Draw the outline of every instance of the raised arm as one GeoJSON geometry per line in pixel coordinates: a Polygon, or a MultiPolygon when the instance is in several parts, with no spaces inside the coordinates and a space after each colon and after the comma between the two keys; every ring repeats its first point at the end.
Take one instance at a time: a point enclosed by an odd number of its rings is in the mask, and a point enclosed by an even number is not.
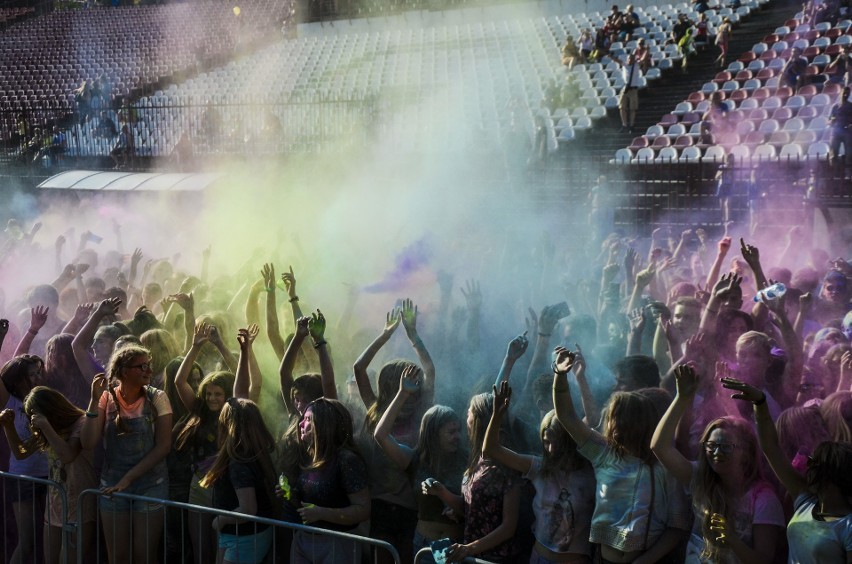
{"type": "Polygon", "coordinates": [[[358,386],[360,396],[366,408],[369,409],[376,401],[376,396],[372,389],[367,371],[368,367],[377,353],[388,341],[401,322],[401,314],[398,310],[394,310],[386,314],[386,323],[382,332],[368,347],[360,356],[356,361],[353,367],[355,379],[358,386]]]}
{"type": "Polygon", "coordinates": [[[409,341],[416,353],[423,369],[422,394],[421,398],[425,405],[431,405],[434,397],[435,381],[435,367],[430,355],[425,345],[416,330],[416,324],[418,311],[411,299],[405,299],[402,304],[401,315],[401,320],[409,341]]]}
{"type": "Polygon", "coordinates": [[[251,366],[251,357],[253,354],[253,343],[259,331],[258,326],[255,323],[247,328],[239,329],[237,338],[240,351],[237,370],[234,385],[233,396],[237,398],[245,398],[257,402],[260,396],[262,382],[259,374],[254,373],[251,366]]]}
{"type": "Polygon", "coordinates": [[[185,339],[183,352],[184,356],[191,347],[194,335],[195,323],[194,296],[191,292],[189,294],[183,293],[178,293],[168,296],[167,301],[173,304],[177,304],[184,312],[184,321],[185,339]]]}
{"type": "Polygon", "coordinates": [[[589,385],[586,374],[586,362],[579,344],[575,343],[576,348],[573,369],[575,377],[581,396],[581,403],[585,414],[584,421],[587,425],[592,426],[596,425],[600,419],[600,412],[596,401],[589,385]]]}
{"type": "Polygon", "coordinates": [[[647,321],[645,308],[636,308],[631,310],[628,316],[629,326],[629,330],[627,340],[627,355],[636,355],[641,354],[642,344],[642,337],[647,321]]]}
{"type": "Polygon", "coordinates": [[[760,261],[759,249],[755,246],[749,245],[745,243],[743,238],[740,239],[742,257],[749,266],[753,273],[758,291],[769,286],[769,284],[763,271],[760,261]]]}
{"type": "Polygon", "coordinates": [[[289,272],[284,272],[281,277],[288,294],[288,300],[291,305],[293,315],[294,323],[303,316],[300,308],[298,295],[296,293],[296,280],[292,266],[289,266],[289,272]]]}
{"type": "Polygon", "coordinates": [[[95,448],[102,437],[103,429],[105,422],[106,414],[104,409],[100,408],[99,403],[101,397],[107,389],[107,379],[104,374],[99,374],[92,379],[90,401],[87,410],[86,415],[81,428],[80,439],[82,448],[89,450],[95,448]]]}
{"type": "Polygon", "coordinates": [[[690,486],[692,475],[692,464],[675,448],[675,437],[678,425],[685,412],[691,405],[698,388],[698,377],[693,367],[682,363],[674,369],[677,391],[674,400],[660,421],[653,435],[651,442],[651,448],[656,456],[667,470],[685,487],[690,486]]]}
{"type": "Polygon", "coordinates": [[[312,341],[313,346],[319,356],[321,378],[324,397],[330,399],[337,399],[337,393],[332,360],[328,348],[328,344],[324,338],[324,334],[326,329],[326,320],[321,311],[317,309],[316,313],[312,313],[311,317],[308,322],[308,328],[312,341]]]}
{"type": "Polygon", "coordinates": [[[784,342],[784,347],[788,357],[784,370],[782,383],[784,392],[788,401],[795,401],[803,370],[804,360],[802,342],[786,314],[785,304],[786,294],[774,300],[761,299],[771,313],[773,321],[780,331],[784,342]]]}
{"type": "Polygon", "coordinates": [[[727,273],[720,278],[714,285],[710,294],[709,300],[704,310],[698,331],[714,336],[716,329],[716,322],[722,302],[723,304],[733,292],[741,292],[740,287],[742,282],[742,278],[734,273],[727,273]]]}
{"type": "Polygon", "coordinates": [[[637,273],[635,277],[635,282],[628,305],[628,311],[632,311],[638,307],[640,307],[641,298],[644,291],[651,283],[656,275],[656,263],[650,262],[648,267],[637,273]]]}
{"type": "Polygon", "coordinates": [[[528,347],[527,330],[523,334],[516,337],[510,341],[494,386],[499,387],[504,382],[508,383],[512,369],[517,360],[524,354],[528,347]]]}
{"type": "Polygon", "coordinates": [[[775,426],[771,419],[764,392],[742,381],[732,378],[722,378],[722,386],[735,392],[732,397],[736,399],[750,402],[753,406],[759,441],[764,454],[776,476],[794,500],[808,488],[805,478],[794,469],[791,463],[781,450],[775,426]]]}
{"type": "Polygon", "coordinates": [[[567,378],[574,365],[576,354],[562,347],[556,347],[555,352],[556,359],[553,364],[554,379],[553,384],[553,400],[557,418],[560,423],[572,437],[578,445],[582,445],[598,434],[581,420],[575,410],[570,391],[567,378]]]}
{"type": "Polygon", "coordinates": [[[715,286],[721,270],[721,267],[730,249],[731,243],[732,242],[731,237],[725,236],[719,241],[717,254],[712,265],[705,285],[707,288],[711,288],[715,286]]]}
{"type": "Polygon", "coordinates": [[[421,386],[421,369],[414,365],[408,365],[404,369],[400,379],[399,390],[383,414],[374,432],[374,438],[387,456],[400,470],[406,470],[411,463],[414,453],[411,449],[399,444],[392,436],[393,427],[401,409],[412,393],[417,392],[421,386]]]}
{"type": "Polygon", "coordinates": [[[491,459],[515,471],[525,474],[529,471],[533,461],[533,456],[519,454],[500,444],[500,431],[504,417],[509,407],[512,391],[507,381],[503,381],[497,386],[493,386],[494,401],[492,415],[484,437],[483,448],[483,457],[491,459]]]}
{"type": "Polygon", "coordinates": [[[298,319],[296,323],[296,331],[285,352],[280,364],[279,371],[280,389],[285,406],[290,415],[296,414],[296,410],[291,398],[291,391],[294,381],[292,373],[302,344],[309,333],[308,325],[310,318],[303,316],[298,319]]]}
{"type": "Polygon", "coordinates": [[[258,301],[261,293],[265,291],[265,280],[262,278],[255,281],[250,288],[245,307],[245,316],[247,325],[259,324],[260,318],[258,301]]]}
{"type": "Polygon", "coordinates": [[[14,356],[28,354],[31,344],[39,332],[46,322],[48,316],[49,308],[45,306],[37,306],[31,309],[31,318],[30,325],[26,333],[22,337],[14,353],[14,356]]]}
{"type": "Polygon", "coordinates": [[[266,326],[267,336],[279,362],[283,357],[287,348],[285,341],[281,336],[280,331],[277,307],[276,282],[274,266],[271,262],[263,265],[261,272],[266,292],[266,326]]]}
{"type": "MultiPolygon", "coordinates": [[[[535,380],[540,375],[549,371],[548,361],[550,354],[550,339],[555,328],[560,319],[569,315],[570,311],[564,302],[560,304],[545,306],[540,313],[538,320],[538,326],[535,345],[526,380],[528,389],[531,389],[531,382],[535,380]]],[[[525,401],[530,397],[525,389],[524,397],[525,401]]]]}
{"type": "Polygon", "coordinates": [[[76,335],[95,307],[93,303],[84,303],[77,306],[74,314],[71,320],[69,320],[59,333],[70,334],[76,335]]]}
{"type": "Polygon", "coordinates": [[[236,373],[237,367],[237,361],[230,349],[226,346],[221,337],[221,334],[215,325],[211,325],[208,334],[208,340],[219,352],[224,362],[230,371],[236,373]]]}
{"type": "Polygon", "coordinates": [[[174,385],[180,399],[187,411],[192,412],[194,408],[197,396],[196,393],[189,384],[189,378],[196,360],[204,343],[208,342],[211,327],[206,324],[199,324],[194,328],[192,344],[184,356],[176,374],[174,385]]]}

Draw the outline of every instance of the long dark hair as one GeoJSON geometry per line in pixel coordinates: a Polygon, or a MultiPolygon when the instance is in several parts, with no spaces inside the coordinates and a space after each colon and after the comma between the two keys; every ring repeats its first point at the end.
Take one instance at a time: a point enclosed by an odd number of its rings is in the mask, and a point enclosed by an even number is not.
{"type": "Polygon", "coordinates": [[[207,375],[199,385],[193,410],[187,417],[185,422],[175,438],[175,449],[179,451],[184,449],[189,441],[195,436],[202,424],[213,418],[219,418],[220,412],[212,412],[207,405],[206,392],[208,386],[214,385],[223,389],[228,400],[233,396],[233,387],[236,375],[226,371],[220,371],[207,375]]]}
{"type": "Polygon", "coordinates": [[[32,366],[37,366],[41,372],[44,368],[44,363],[40,357],[34,355],[24,354],[15,357],[8,361],[0,370],[0,380],[11,395],[22,401],[24,398],[38,382],[33,382],[29,373],[32,366]]]}
{"type": "MultiPolygon", "coordinates": [[[[80,409],[67,400],[63,394],[51,388],[44,386],[35,386],[24,399],[23,406],[25,414],[29,417],[36,413],[43,415],[59,436],[65,440],[69,438],[74,426],[83,415],[84,411],[80,409]]],[[[49,445],[43,434],[34,432],[32,436],[37,447],[43,449],[49,445]]]]}
{"type": "Polygon", "coordinates": [[[459,465],[454,463],[459,460],[463,460],[464,454],[457,453],[449,454],[442,451],[439,445],[440,441],[440,431],[445,425],[455,422],[461,425],[461,420],[452,408],[441,405],[435,405],[428,409],[421,419],[419,435],[415,451],[420,469],[426,469],[428,474],[442,479],[447,469],[459,465]]]}
{"type": "Polygon", "coordinates": [[[310,410],[312,415],[312,429],[313,435],[311,444],[308,448],[309,463],[301,467],[305,470],[318,469],[333,460],[339,450],[346,449],[360,455],[353,439],[353,425],[351,415],[345,406],[339,401],[322,397],[317,399],[310,403],[305,412],[310,410]]]}

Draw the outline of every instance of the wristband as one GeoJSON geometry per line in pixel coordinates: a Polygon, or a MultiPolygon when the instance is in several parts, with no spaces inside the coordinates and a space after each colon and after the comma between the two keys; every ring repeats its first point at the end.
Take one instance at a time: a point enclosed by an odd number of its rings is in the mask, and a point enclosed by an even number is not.
{"type": "Polygon", "coordinates": [[[298,301],[299,301],[299,297],[297,295],[295,296],[294,296],[288,300],[291,303],[298,301]]]}
{"type": "Polygon", "coordinates": [[[551,365],[551,368],[554,374],[561,376],[563,376],[567,375],[570,371],[562,372],[558,371],[556,367],[556,363],[554,361],[551,365]]]}
{"type": "Polygon", "coordinates": [[[38,331],[31,328],[29,328],[27,332],[28,333],[34,336],[36,336],[38,335],[38,331]]]}
{"type": "Polygon", "coordinates": [[[759,400],[754,402],[753,403],[754,406],[758,406],[762,405],[766,403],[766,395],[764,392],[762,399],[759,400]]]}
{"type": "Polygon", "coordinates": [[[323,340],[316,342],[313,345],[314,348],[317,349],[324,345],[327,345],[327,341],[323,340]]]}
{"type": "Polygon", "coordinates": [[[86,410],[85,415],[87,418],[96,418],[98,417],[98,413],[89,411],[87,411],[86,410]]]}
{"type": "Polygon", "coordinates": [[[266,287],[265,290],[267,292],[274,292],[275,288],[276,287],[266,287]]]}

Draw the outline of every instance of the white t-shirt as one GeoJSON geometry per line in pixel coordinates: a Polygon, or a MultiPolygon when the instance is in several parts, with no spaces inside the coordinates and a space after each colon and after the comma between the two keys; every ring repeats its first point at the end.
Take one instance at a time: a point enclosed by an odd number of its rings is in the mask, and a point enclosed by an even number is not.
{"type": "Polygon", "coordinates": [[[524,477],[532,483],[536,491],[533,501],[535,520],[533,531],[536,540],[553,552],[592,555],[589,540],[591,520],[594,509],[596,484],[594,474],[590,467],[571,472],[563,471],[545,476],[541,474],[543,458],[533,457],[532,465],[524,477]]]}
{"type": "Polygon", "coordinates": [[[818,502],[818,497],[809,493],[802,493],[796,499],[794,505],[794,514],[787,527],[787,534],[789,546],[789,557],[788,562],[792,564],[816,564],[837,563],[844,564],[847,560],[847,555],[852,552],[852,514],[834,521],[817,520],[813,514],[818,502]]]}

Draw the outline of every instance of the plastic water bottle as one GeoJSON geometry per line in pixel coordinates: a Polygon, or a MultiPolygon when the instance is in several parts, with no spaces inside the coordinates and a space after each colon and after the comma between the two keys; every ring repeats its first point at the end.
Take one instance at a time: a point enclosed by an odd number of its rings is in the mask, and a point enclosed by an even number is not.
{"type": "Polygon", "coordinates": [[[773,301],[782,297],[786,292],[786,288],[784,284],[779,282],[772,285],[758,292],[753,299],[754,302],[760,302],[764,300],[769,301],[773,301]]]}

